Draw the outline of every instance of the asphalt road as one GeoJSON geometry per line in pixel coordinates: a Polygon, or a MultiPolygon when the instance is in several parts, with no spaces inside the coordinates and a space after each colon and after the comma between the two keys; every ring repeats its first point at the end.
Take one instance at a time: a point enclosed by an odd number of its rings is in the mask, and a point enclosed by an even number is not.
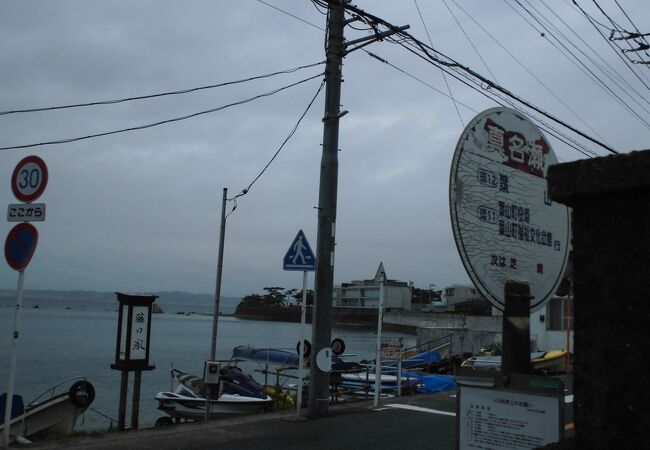
{"type": "Polygon", "coordinates": [[[382,401],[379,408],[372,408],[372,401],[331,407],[329,416],[315,420],[291,421],[286,419],[296,415],[279,412],[211,422],[207,424],[185,424],[153,429],[72,438],[60,441],[30,445],[34,449],[82,449],[105,450],[128,449],[198,449],[277,450],[308,449],[312,450],[351,449],[355,450],[422,449],[450,450],[454,449],[455,416],[455,399],[450,392],[436,394],[420,395],[382,401]]]}

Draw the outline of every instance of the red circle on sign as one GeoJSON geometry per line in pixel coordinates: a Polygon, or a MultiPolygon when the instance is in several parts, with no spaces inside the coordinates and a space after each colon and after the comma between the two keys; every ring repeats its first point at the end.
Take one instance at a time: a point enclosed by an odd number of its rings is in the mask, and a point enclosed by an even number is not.
{"type": "Polygon", "coordinates": [[[21,271],[25,269],[31,260],[36,248],[38,241],[38,233],[36,228],[32,225],[28,223],[20,223],[10,230],[7,236],[5,244],[5,255],[7,262],[14,270],[21,271]]]}
{"type": "Polygon", "coordinates": [[[42,195],[47,185],[48,179],[48,171],[45,162],[38,156],[32,155],[21,160],[16,166],[13,172],[11,180],[12,191],[17,199],[24,202],[29,203],[35,200],[42,195]]]}

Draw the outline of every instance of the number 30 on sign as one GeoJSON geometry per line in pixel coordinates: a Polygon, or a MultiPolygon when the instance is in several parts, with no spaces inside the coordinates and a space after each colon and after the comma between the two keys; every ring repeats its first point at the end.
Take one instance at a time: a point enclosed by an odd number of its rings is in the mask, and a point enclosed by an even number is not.
{"type": "Polygon", "coordinates": [[[44,191],[47,185],[48,177],[48,171],[45,162],[37,156],[32,155],[25,158],[17,164],[12,175],[11,183],[13,193],[18,200],[28,203],[30,203],[37,199],[44,191]]]}

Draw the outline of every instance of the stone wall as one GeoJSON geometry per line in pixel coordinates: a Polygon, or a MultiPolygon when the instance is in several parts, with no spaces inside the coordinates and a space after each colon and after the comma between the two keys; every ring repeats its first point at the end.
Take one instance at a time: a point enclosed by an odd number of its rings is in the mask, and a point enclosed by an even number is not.
{"type": "Polygon", "coordinates": [[[650,150],[622,155],[578,161],[549,167],[548,176],[551,199],[573,207],[574,326],[574,418],[576,435],[575,448],[601,449],[624,448],[647,448],[650,425],[650,399],[648,377],[650,370],[650,333],[647,328],[650,312],[650,150]]]}

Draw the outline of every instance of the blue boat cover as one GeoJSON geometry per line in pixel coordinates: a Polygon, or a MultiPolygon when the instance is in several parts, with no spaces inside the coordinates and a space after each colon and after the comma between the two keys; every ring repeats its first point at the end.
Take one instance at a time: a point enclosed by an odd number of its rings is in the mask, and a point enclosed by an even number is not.
{"type": "Polygon", "coordinates": [[[406,372],[405,375],[418,377],[420,385],[418,388],[418,392],[423,393],[432,393],[453,390],[456,388],[455,380],[452,375],[422,374],[411,372],[406,372]]]}

